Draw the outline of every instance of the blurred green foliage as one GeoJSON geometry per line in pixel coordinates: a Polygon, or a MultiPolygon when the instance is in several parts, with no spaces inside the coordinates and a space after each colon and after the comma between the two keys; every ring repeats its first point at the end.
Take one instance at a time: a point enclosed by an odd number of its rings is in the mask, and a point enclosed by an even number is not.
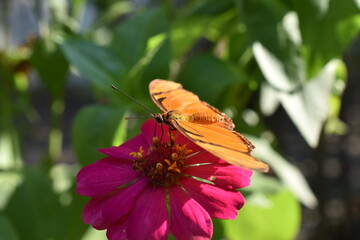
{"type": "MultiPolygon", "coordinates": [[[[248,202],[235,221],[216,220],[214,238],[225,239],[293,239],[299,230],[301,218],[300,203],[308,207],[316,207],[316,199],[298,169],[281,156],[276,147],[276,138],[264,123],[263,118],[273,114],[280,103],[311,148],[318,146],[321,134],[330,134],[323,130],[325,122],[330,122],[336,127],[326,128],[333,133],[341,133],[343,126],[337,117],[346,76],[341,58],[344,51],[360,29],[360,17],[358,1],[276,0],[235,0],[143,1],[144,5],[131,1],[34,1],[33,14],[38,23],[38,33],[29,37],[26,43],[15,48],[9,48],[9,35],[2,35],[4,46],[0,54],[0,239],[102,239],[105,234],[90,230],[81,220],[81,211],[87,199],[74,193],[76,173],[80,167],[91,163],[102,157],[96,149],[119,144],[139,132],[141,121],[136,119],[129,124],[123,119],[129,115],[148,116],[147,112],[111,88],[112,83],[152,109],[157,109],[150,99],[147,84],[155,78],[174,80],[231,116],[237,126],[237,130],[249,136],[257,147],[254,154],[268,163],[277,177],[256,175],[246,193],[248,202]],[[31,89],[29,80],[31,72],[36,72],[51,96],[48,150],[31,167],[22,154],[22,124],[16,125],[21,118],[29,128],[38,116],[30,100],[31,89]],[[64,98],[69,74],[81,76],[88,80],[95,104],[82,108],[73,122],[72,147],[77,159],[76,163],[58,163],[63,150],[61,123],[65,106],[64,98]],[[50,18],[45,19],[39,10],[44,2],[50,18]],[[88,12],[96,12],[92,20],[85,20],[88,12]]],[[[6,13],[11,1],[4,1],[1,11],[3,29],[8,34],[11,30],[6,13]]]]}

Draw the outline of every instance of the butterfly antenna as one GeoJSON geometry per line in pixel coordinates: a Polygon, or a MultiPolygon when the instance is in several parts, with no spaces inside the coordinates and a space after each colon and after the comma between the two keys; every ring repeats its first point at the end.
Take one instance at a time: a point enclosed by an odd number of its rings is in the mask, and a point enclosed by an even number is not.
{"type": "Polygon", "coordinates": [[[126,93],[116,87],[117,86],[111,85],[112,88],[126,96],[135,102],[139,105],[146,109],[147,110],[151,113],[154,114],[154,112],[149,108],[132,97],[126,93]]]}
{"type": "Polygon", "coordinates": [[[125,117],[125,120],[134,119],[148,119],[153,117],[149,116],[151,117],[147,116],[149,117],[141,116],[131,116],[129,117],[125,117]]]}

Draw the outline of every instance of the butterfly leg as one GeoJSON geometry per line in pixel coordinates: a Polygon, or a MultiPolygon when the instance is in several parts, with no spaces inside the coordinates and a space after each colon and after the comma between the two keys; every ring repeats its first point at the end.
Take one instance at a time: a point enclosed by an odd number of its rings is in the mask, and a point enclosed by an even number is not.
{"type": "Polygon", "coordinates": [[[161,134],[160,141],[161,143],[164,133],[163,125],[161,123],[161,134]]]}
{"type": "Polygon", "coordinates": [[[175,142],[175,134],[172,134],[172,131],[176,131],[176,129],[174,127],[170,126],[169,129],[170,146],[174,146],[175,142]]]}
{"type": "Polygon", "coordinates": [[[155,124],[153,136],[154,138],[156,136],[156,132],[158,123],[155,122],[155,124]]]}

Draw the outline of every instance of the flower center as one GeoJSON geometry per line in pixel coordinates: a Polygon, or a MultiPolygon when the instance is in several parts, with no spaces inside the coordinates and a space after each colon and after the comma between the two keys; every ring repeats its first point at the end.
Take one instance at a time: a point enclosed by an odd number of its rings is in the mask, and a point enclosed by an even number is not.
{"type": "Polygon", "coordinates": [[[192,152],[192,150],[186,148],[186,145],[175,144],[175,138],[173,135],[169,143],[160,143],[158,137],[153,137],[153,144],[145,155],[142,146],[141,146],[138,152],[133,152],[129,154],[136,158],[133,165],[134,170],[140,172],[145,176],[149,177],[152,183],[155,185],[169,186],[177,182],[178,179],[183,175],[182,171],[185,165],[185,161],[188,154],[192,152]]]}

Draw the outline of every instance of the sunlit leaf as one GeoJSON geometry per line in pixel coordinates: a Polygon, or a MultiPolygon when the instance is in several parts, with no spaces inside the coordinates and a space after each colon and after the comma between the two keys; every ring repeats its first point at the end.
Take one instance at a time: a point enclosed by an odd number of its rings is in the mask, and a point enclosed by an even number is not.
{"type": "Polygon", "coordinates": [[[266,83],[264,83],[261,85],[260,94],[260,105],[261,111],[264,115],[268,116],[273,114],[277,108],[279,106],[280,102],[278,98],[278,92],[273,88],[266,83]]]}
{"type": "Polygon", "coordinates": [[[14,128],[13,130],[11,126],[6,129],[0,129],[0,169],[14,169],[18,168],[22,166],[22,159],[20,155],[20,152],[18,144],[18,140],[15,134],[16,134],[14,128]]]}
{"type": "Polygon", "coordinates": [[[327,117],[329,112],[329,103],[332,85],[334,82],[336,77],[337,61],[334,60],[328,63],[316,77],[304,83],[301,88],[293,93],[287,93],[279,92],[279,98],[287,113],[295,124],[309,145],[315,148],[318,144],[323,124],[327,117]]]}
{"type": "MultiPolygon", "coordinates": [[[[263,94],[270,94],[270,103],[264,102],[268,99],[262,99],[262,110],[270,113],[274,111],[275,103],[274,99],[275,93],[288,114],[303,136],[310,146],[316,147],[318,143],[322,127],[328,113],[328,103],[331,91],[331,88],[336,76],[337,62],[333,61],[329,62],[319,74],[315,78],[308,81],[301,79],[297,81],[297,85],[292,85],[290,80],[291,76],[285,71],[284,63],[272,55],[259,43],[255,43],[253,47],[255,55],[256,56],[260,67],[264,75],[273,88],[273,90],[263,89],[263,94]],[[269,105],[272,101],[274,106],[269,105]]],[[[300,63],[298,69],[300,75],[306,71],[300,63]]]]}
{"type": "Polygon", "coordinates": [[[0,210],[4,208],[8,202],[15,190],[18,185],[20,184],[21,180],[21,176],[17,173],[3,171],[1,172],[0,173],[0,210]]]}
{"type": "MultiPolygon", "coordinates": [[[[290,77],[286,71],[285,63],[276,57],[265,48],[258,42],[253,44],[253,49],[254,55],[261,69],[263,74],[269,83],[275,88],[281,91],[294,91],[295,88],[299,86],[300,82],[305,79],[299,79],[296,81],[292,81],[290,77]]],[[[303,68],[300,68],[299,71],[303,70],[303,68]]]]}
{"type": "Polygon", "coordinates": [[[89,227],[87,231],[85,233],[81,239],[82,240],[107,240],[106,233],[106,231],[105,230],[101,231],[95,229],[91,227],[89,227]]]}
{"type": "Polygon", "coordinates": [[[360,10],[360,0],[353,0],[354,2],[358,7],[360,10]]]}
{"type": "Polygon", "coordinates": [[[134,96],[138,96],[142,89],[146,90],[146,96],[148,92],[147,87],[150,81],[157,78],[164,79],[168,79],[170,71],[170,61],[171,55],[170,50],[169,41],[166,34],[159,34],[148,39],[147,48],[143,55],[131,69],[127,76],[125,84],[131,84],[136,91],[134,92],[134,96]]]}

